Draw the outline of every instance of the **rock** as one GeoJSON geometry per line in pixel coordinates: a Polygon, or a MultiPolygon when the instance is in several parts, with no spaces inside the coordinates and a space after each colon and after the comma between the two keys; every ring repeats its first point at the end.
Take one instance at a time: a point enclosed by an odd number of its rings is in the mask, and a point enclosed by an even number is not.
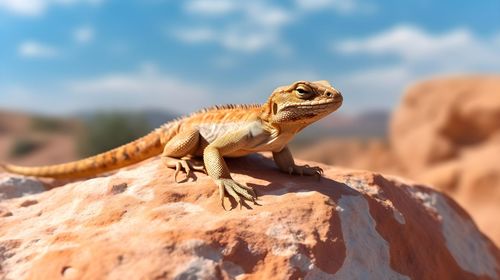
{"type": "Polygon", "coordinates": [[[410,173],[420,172],[437,163],[460,157],[462,150],[474,146],[480,145],[500,135],[500,76],[478,76],[476,77],[461,77],[432,80],[420,83],[410,88],[404,96],[402,102],[395,112],[391,121],[391,143],[399,160],[410,173]]]}
{"type": "Polygon", "coordinates": [[[482,230],[500,246],[500,223],[497,222],[500,208],[500,76],[478,76],[476,77],[459,77],[426,81],[413,86],[405,95],[401,104],[394,114],[391,125],[391,145],[397,161],[404,168],[397,174],[403,174],[420,182],[424,182],[449,194],[461,204],[474,218],[482,230]]]}
{"type": "Polygon", "coordinates": [[[450,195],[471,214],[481,230],[487,234],[496,244],[500,244],[500,224],[498,221],[498,213],[500,213],[500,157],[495,155],[500,155],[500,145],[496,143],[492,143],[464,151],[460,158],[443,163],[429,169],[418,176],[419,181],[436,187],[450,195]]]}
{"type": "Polygon", "coordinates": [[[42,183],[36,180],[22,177],[0,177],[0,201],[7,199],[19,197],[37,193],[43,192],[45,189],[42,183]]]}
{"type": "Polygon", "coordinates": [[[311,177],[292,176],[278,172],[271,160],[258,155],[228,161],[236,180],[254,187],[260,195],[260,204],[224,211],[220,206],[215,185],[206,175],[198,174],[196,180],[176,185],[173,180],[173,171],[164,167],[159,159],[155,159],[112,175],[73,183],[38,194],[1,201],[0,208],[12,214],[0,216],[0,278],[15,279],[102,279],[336,279],[498,279],[500,275],[500,250],[479,231],[469,216],[451,199],[437,191],[396,178],[368,172],[334,168],[323,165],[326,176],[319,181],[311,177]]]}
{"type": "Polygon", "coordinates": [[[394,156],[386,140],[374,138],[363,139],[355,138],[326,138],[314,143],[314,145],[307,145],[307,147],[298,147],[296,154],[300,159],[322,162],[331,165],[368,170],[393,174],[401,174],[400,166],[394,156]]]}

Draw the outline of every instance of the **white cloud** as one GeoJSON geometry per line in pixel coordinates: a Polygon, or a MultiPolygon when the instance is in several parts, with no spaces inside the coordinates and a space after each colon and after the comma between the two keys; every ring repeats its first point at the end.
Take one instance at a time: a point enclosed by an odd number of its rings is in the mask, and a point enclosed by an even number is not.
{"type": "Polygon", "coordinates": [[[47,3],[45,1],[33,0],[0,0],[0,9],[6,10],[15,14],[26,15],[30,16],[33,15],[37,15],[44,11],[47,3]]]}
{"type": "Polygon", "coordinates": [[[468,31],[460,29],[452,31],[448,33],[440,35],[431,35],[416,27],[412,26],[401,25],[384,32],[375,35],[365,39],[345,41],[337,45],[339,51],[347,53],[365,53],[377,55],[378,54],[395,54],[407,59],[416,59],[454,48],[457,46],[470,45],[471,41],[471,35],[468,31]]]}
{"type": "Polygon", "coordinates": [[[85,44],[91,42],[94,38],[95,32],[93,28],[89,26],[81,26],[74,30],[73,36],[75,41],[80,44],[85,44]]]}
{"type": "Polygon", "coordinates": [[[271,5],[264,2],[257,2],[259,1],[251,2],[249,1],[246,5],[242,7],[248,17],[252,19],[256,24],[264,26],[271,28],[279,28],[284,26],[293,21],[294,12],[280,7],[271,5]]]}
{"type": "Polygon", "coordinates": [[[103,0],[0,0],[0,10],[5,10],[13,14],[24,16],[37,16],[45,13],[49,6],[54,5],[71,5],[80,3],[84,3],[94,5],[100,4],[103,0]]]}
{"type": "Polygon", "coordinates": [[[22,43],[21,43],[18,48],[18,54],[23,57],[30,58],[50,58],[54,57],[58,55],[58,50],[53,47],[39,42],[33,41],[26,41],[22,43]]]}
{"type": "Polygon", "coordinates": [[[357,13],[362,12],[360,13],[372,12],[375,10],[375,6],[362,2],[355,0],[295,0],[297,6],[304,10],[316,10],[333,9],[341,13],[357,13]]]}
{"type": "Polygon", "coordinates": [[[177,28],[170,33],[183,42],[190,43],[215,43],[227,49],[237,51],[250,53],[262,50],[268,48],[272,48],[276,51],[283,53],[286,48],[280,43],[279,34],[281,28],[293,20],[290,12],[280,7],[271,4],[265,1],[235,1],[217,0],[213,1],[203,0],[193,0],[185,3],[184,10],[189,14],[206,20],[215,19],[214,15],[233,18],[230,22],[221,26],[206,24],[201,27],[181,28],[177,28]]]}
{"type": "Polygon", "coordinates": [[[196,43],[209,42],[218,44],[227,49],[243,52],[252,53],[274,45],[274,50],[286,51],[285,46],[280,45],[277,41],[277,33],[273,30],[247,30],[243,28],[228,27],[228,29],[222,30],[211,29],[206,27],[193,27],[175,31],[175,36],[184,42],[189,43],[196,43]]]}
{"type": "Polygon", "coordinates": [[[412,26],[400,25],[378,34],[362,39],[350,40],[334,44],[334,50],[341,53],[348,54],[366,54],[374,56],[392,55],[398,57],[402,63],[414,66],[421,65],[427,65],[432,68],[440,70],[473,71],[490,70],[497,69],[500,62],[500,52],[498,52],[500,45],[494,37],[490,39],[484,39],[478,38],[467,29],[457,29],[441,34],[430,34],[419,28],[412,26]]]}
{"type": "Polygon", "coordinates": [[[174,36],[185,43],[214,43],[230,50],[251,53],[267,49],[281,55],[287,55],[292,53],[291,47],[286,44],[282,37],[282,30],[289,24],[302,19],[310,13],[319,11],[328,8],[341,13],[350,13],[365,10],[366,5],[362,5],[356,0],[297,0],[293,3],[286,5],[264,0],[242,1],[218,0],[192,0],[184,2],[184,9],[187,14],[193,16],[196,21],[204,21],[202,27],[180,28],[170,31],[174,36]]]}
{"type": "Polygon", "coordinates": [[[226,14],[232,11],[236,8],[237,2],[229,0],[195,0],[187,2],[185,8],[188,12],[199,13],[207,15],[221,15],[226,14]]]}

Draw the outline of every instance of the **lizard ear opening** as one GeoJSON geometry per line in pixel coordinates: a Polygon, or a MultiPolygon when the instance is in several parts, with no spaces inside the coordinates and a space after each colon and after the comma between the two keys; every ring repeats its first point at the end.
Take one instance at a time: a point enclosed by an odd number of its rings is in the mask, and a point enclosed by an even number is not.
{"type": "Polygon", "coordinates": [[[274,116],[277,112],[278,110],[278,105],[275,103],[273,103],[272,110],[274,116]]]}

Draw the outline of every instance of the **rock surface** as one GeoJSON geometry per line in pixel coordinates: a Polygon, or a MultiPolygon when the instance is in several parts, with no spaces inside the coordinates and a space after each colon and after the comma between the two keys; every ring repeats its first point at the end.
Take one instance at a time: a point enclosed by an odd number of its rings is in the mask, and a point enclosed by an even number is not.
{"type": "Polygon", "coordinates": [[[12,214],[0,217],[0,278],[13,279],[300,279],[498,279],[500,275],[500,253],[498,248],[479,231],[469,216],[452,200],[439,192],[396,178],[368,172],[347,170],[324,166],[326,177],[318,181],[310,177],[291,176],[278,172],[271,160],[258,156],[228,161],[236,179],[254,187],[260,194],[260,206],[251,204],[244,208],[225,211],[220,207],[215,186],[207,176],[198,173],[197,180],[175,185],[172,176],[174,171],[164,168],[157,158],[113,175],[70,184],[42,193],[1,201],[0,208],[12,214]]]}
{"type": "Polygon", "coordinates": [[[26,195],[38,193],[43,192],[45,189],[44,185],[40,182],[36,180],[18,176],[16,177],[0,177],[0,201],[7,199],[25,196],[26,195]]]}
{"type": "Polygon", "coordinates": [[[497,246],[500,244],[500,224],[498,215],[500,212],[500,140],[499,143],[490,143],[464,151],[460,158],[442,163],[419,174],[417,178],[419,181],[436,187],[452,196],[459,204],[463,206],[474,219],[483,232],[490,236],[491,239],[496,242],[497,246]]]}

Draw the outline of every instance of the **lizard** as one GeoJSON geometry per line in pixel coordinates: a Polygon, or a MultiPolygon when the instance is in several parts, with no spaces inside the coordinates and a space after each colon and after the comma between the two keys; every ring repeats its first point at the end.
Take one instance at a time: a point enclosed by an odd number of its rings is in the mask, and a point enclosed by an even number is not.
{"type": "Polygon", "coordinates": [[[323,171],[320,167],[302,166],[296,164],[288,146],[293,137],[307,126],[337,110],[343,102],[343,95],[327,81],[298,81],[289,85],[276,88],[264,104],[242,105],[227,105],[210,107],[166,123],[148,134],[129,143],[100,154],[73,162],[47,166],[29,167],[7,164],[0,165],[6,171],[27,176],[44,177],[73,180],[91,177],[137,163],[146,159],[161,155],[162,161],[168,168],[175,169],[174,181],[179,183],[178,176],[179,172],[185,173],[187,177],[183,181],[188,179],[194,171],[200,171],[209,175],[218,187],[220,201],[224,209],[224,197],[228,195],[234,198],[240,205],[246,200],[256,203],[257,195],[253,188],[237,182],[232,177],[223,157],[238,157],[258,152],[270,151],[279,170],[291,174],[315,176],[321,177],[323,171]]]}

